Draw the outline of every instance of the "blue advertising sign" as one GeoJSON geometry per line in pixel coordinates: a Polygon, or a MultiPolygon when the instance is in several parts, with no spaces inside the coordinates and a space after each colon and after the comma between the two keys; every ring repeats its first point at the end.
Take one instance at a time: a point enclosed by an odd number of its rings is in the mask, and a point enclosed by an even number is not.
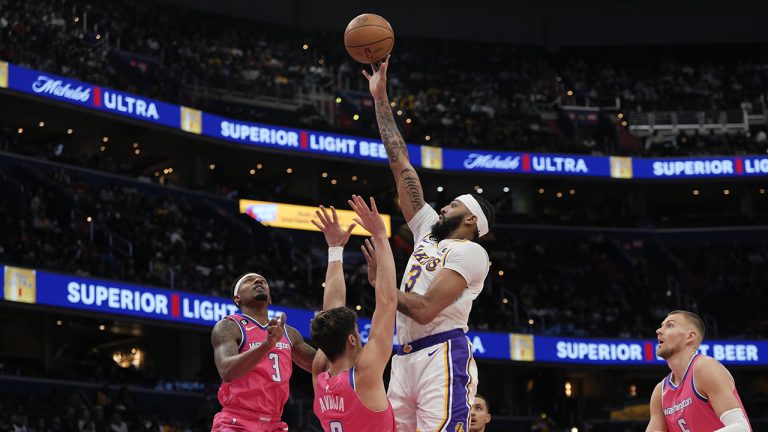
{"type": "MultiPolygon", "coordinates": [[[[387,157],[384,146],[379,140],[345,135],[276,126],[229,119],[190,108],[166,103],[63,77],[10,64],[0,61],[0,86],[45,98],[73,104],[240,144],[358,160],[386,163],[387,157]]],[[[445,149],[423,145],[407,145],[411,162],[415,167],[451,171],[501,173],[505,174],[592,177],[623,179],[692,179],[710,177],[768,176],[768,156],[711,157],[707,158],[664,158],[644,159],[640,158],[505,152],[461,149],[445,149]]]]}
{"type": "Polygon", "coordinates": [[[748,156],[746,157],[723,157],[664,159],[647,159],[633,158],[633,177],[648,179],[681,178],[725,177],[746,176],[768,176],[768,156],[748,156]]]}
{"type": "Polygon", "coordinates": [[[527,153],[496,152],[479,150],[475,151],[452,149],[443,149],[443,170],[496,172],[522,174],[535,174],[564,176],[610,177],[611,169],[609,158],[589,156],[527,153]]]}
{"type": "MultiPolygon", "coordinates": [[[[212,327],[218,320],[238,311],[231,299],[141,286],[124,283],[1,265],[3,277],[3,288],[0,292],[0,300],[43,305],[61,308],[212,327]]],[[[665,361],[655,356],[656,340],[588,339],[564,338],[532,335],[471,331],[467,333],[476,358],[592,365],[663,365],[665,361]]],[[[768,365],[768,341],[730,341],[714,340],[703,343],[698,351],[726,364],[741,365],[768,365]]],[[[285,313],[288,324],[295,328],[305,337],[310,337],[310,324],[315,315],[314,311],[285,307],[271,306],[268,315],[270,319],[277,314],[285,313]]],[[[367,342],[371,321],[360,317],[358,324],[363,342],[367,342]]]]}
{"type": "Polygon", "coordinates": [[[34,95],[103,111],[138,120],[146,121],[178,129],[180,125],[180,107],[178,106],[87,83],[76,80],[13,65],[8,65],[8,88],[34,95]]]}
{"type": "MultiPolygon", "coordinates": [[[[652,340],[588,339],[562,338],[542,336],[533,336],[534,354],[534,361],[595,365],[665,365],[665,361],[655,355],[657,342],[652,340]]],[[[698,352],[712,357],[725,364],[742,365],[768,365],[768,341],[732,341],[713,340],[702,343],[698,352]]]]}

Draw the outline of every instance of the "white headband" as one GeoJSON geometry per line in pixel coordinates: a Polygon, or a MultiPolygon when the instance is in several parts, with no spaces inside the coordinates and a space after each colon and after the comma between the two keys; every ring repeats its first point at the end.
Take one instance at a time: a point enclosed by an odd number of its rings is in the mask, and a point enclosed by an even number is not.
{"type": "Polygon", "coordinates": [[[234,289],[233,296],[237,296],[238,294],[239,289],[244,280],[248,277],[254,276],[258,277],[261,275],[254,273],[247,273],[240,278],[235,285],[234,289]]]}
{"type": "Polygon", "coordinates": [[[461,202],[467,207],[471,214],[477,217],[477,225],[480,238],[489,232],[488,221],[479,203],[472,195],[468,194],[464,194],[455,198],[456,200],[461,202]]]}

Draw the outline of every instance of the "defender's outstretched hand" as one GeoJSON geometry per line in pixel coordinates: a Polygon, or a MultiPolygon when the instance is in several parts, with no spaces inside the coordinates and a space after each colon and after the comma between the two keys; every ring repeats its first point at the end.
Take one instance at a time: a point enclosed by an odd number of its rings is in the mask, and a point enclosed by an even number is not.
{"type": "Polygon", "coordinates": [[[320,210],[316,210],[316,215],[319,222],[313,218],[311,221],[324,235],[329,247],[340,246],[342,247],[346,245],[356,224],[350,224],[346,231],[342,229],[335,208],[332,206],[330,207],[332,216],[330,216],[324,206],[319,206],[320,210]]]}
{"type": "Polygon", "coordinates": [[[353,219],[354,220],[375,237],[382,236],[386,237],[386,230],[385,225],[377,209],[375,201],[371,196],[370,201],[371,206],[370,209],[364,199],[357,195],[353,195],[351,200],[347,201],[358,217],[353,219]]]}
{"type": "Polygon", "coordinates": [[[376,285],[377,266],[376,255],[374,247],[372,242],[368,239],[366,239],[364,245],[360,246],[367,263],[368,271],[368,279],[371,286],[375,287],[376,285]]]}

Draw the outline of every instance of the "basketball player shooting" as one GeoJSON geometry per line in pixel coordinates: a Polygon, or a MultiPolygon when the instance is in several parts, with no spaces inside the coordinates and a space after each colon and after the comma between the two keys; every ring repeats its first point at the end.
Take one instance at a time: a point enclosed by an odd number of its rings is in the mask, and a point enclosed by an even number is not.
{"type": "Polygon", "coordinates": [[[651,397],[650,407],[651,417],[646,432],[748,432],[752,430],[732,377],[728,370],[717,360],[697,352],[705,334],[704,324],[699,316],[691,312],[678,310],[671,312],[656,331],[658,342],[656,355],[665,359],[671,370],[670,374],[656,386],[651,397]]]}
{"type": "Polygon", "coordinates": [[[285,314],[268,319],[268,306],[272,303],[269,285],[264,277],[255,273],[248,273],[239,278],[233,289],[233,300],[241,312],[226,317],[217,323],[212,332],[215,364],[222,380],[218,395],[222,410],[213,419],[212,432],[246,431],[263,432],[288,431],[288,427],[281,419],[283,408],[289,396],[289,380],[292,373],[292,361],[303,369],[310,371],[316,350],[305,342],[297,330],[285,324],[285,314]]]}
{"type": "Polygon", "coordinates": [[[368,259],[370,253],[375,253],[379,267],[375,287],[376,304],[366,346],[362,345],[355,312],[345,306],[346,293],[341,254],[355,224],[344,231],[339,224],[335,209],[331,207],[332,216],[323,208],[316,212],[317,220],[312,221],[324,234],[329,247],[329,260],[324,293],[323,310],[311,322],[311,336],[319,348],[312,367],[312,373],[315,398],[313,409],[325,432],[362,431],[396,432],[393,409],[387,398],[383,378],[383,374],[392,348],[397,300],[394,258],[386,234],[386,230],[372,197],[370,209],[361,197],[354,195],[349,204],[357,214],[356,222],[372,234],[372,241],[367,240],[363,250],[368,259]]]}
{"type": "Polygon", "coordinates": [[[481,293],[489,268],[489,259],[485,249],[473,241],[489,232],[495,215],[493,206],[480,196],[468,194],[457,197],[440,210],[440,215],[425,203],[421,182],[409,159],[406,145],[396,126],[386,88],[389,62],[389,56],[382,63],[372,65],[373,73],[363,71],[375,102],[377,122],[396,183],[402,212],[414,236],[414,251],[409,260],[397,297],[397,332],[399,348],[392,361],[391,376],[388,394],[394,410],[399,431],[445,431],[466,430],[469,423],[470,409],[477,387],[477,370],[472,354],[471,345],[465,335],[472,302],[481,293]]]}

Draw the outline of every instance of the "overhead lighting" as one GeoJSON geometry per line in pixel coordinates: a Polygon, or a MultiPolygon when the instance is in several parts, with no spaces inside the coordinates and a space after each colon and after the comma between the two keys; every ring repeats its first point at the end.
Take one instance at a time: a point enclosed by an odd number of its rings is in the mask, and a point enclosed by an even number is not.
{"type": "Polygon", "coordinates": [[[139,143],[135,142],[132,144],[133,148],[137,148],[139,147],[139,143]]]}
{"type": "Polygon", "coordinates": [[[764,188],[760,188],[762,189],[759,189],[759,193],[761,194],[765,194],[766,190],[764,188]]]}
{"type": "Polygon", "coordinates": [[[482,194],[483,192],[483,188],[477,188],[476,190],[478,194],[482,194]]]}
{"type": "Polygon", "coordinates": [[[571,397],[572,395],[572,386],[570,382],[568,381],[566,381],[564,386],[565,392],[566,397],[571,397]]]}
{"type": "Polygon", "coordinates": [[[99,330],[104,331],[106,328],[106,326],[102,324],[100,325],[99,326],[99,330]]]}
{"type": "Polygon", "coordinates": [[[357,181],[358,179],[358,177],[356,176],[352,176],[351,179],[353,181],[357,181]]]}
{"type": "Polygon", "coordinates": [[[154,175],[157,177],[161,176],[160,175],[160,172],[159,171],[155,171],[154,175]]]}
{"type": "Polygon", "coordinates": [[[134,154],[137,155],[139,155],[141,152],[141,150],[137,148],[137,149],[134,150],[134,154]]]}
{"type": "Polygon", "coordinates": [[[573,94],[574,94],[572,90],[568,90],[567,93],[568,96],[573,96],[573,94]]]}
{"type": "Polygon", "coordinates": [[[23,128],[18,128],[17,133],[19,134],[23,134],[24,130],[23,128]]]}
{"type": "Polygon", "coordinates": [[[623,119],[624,115],[623,113],[618,113],[617,115],[618,119],[623,119]]]}
{"type": "Polygon", "coordinates": [[[533,319],[529,319],[528,322],[529,325],[533,325],[534,324],[534,320],[533,319]]]}
{"type": "Polygon", "coordinates": [[[212,163],[213,164],[209,164],[209,169],[211,170],[215,170],[216,166],[216,165],[212,163]]]}
{"type": "Polygon", "coordinates": [[[361,311],[362,310],[362,306],[360,305],[356,305],[355,309],[358,311],[361,311]]]}
{"type": "Polygon", "coordinates": [[[504,272],[503,270],[499,270],[498,273],[499,276],[504,276],[504,272]]]}
{"type": "Polygon", "coordinates": [[[396,102],[392,101],[391,103],[391,107],[394,107],[392,108],[396,107],[396,102]]]}
{"type": "Polygon", "coordinates": [[[102,139],[102,142],[107,143],[109,141],[109,137],[108,136],[104,136],[102,139]]]}
{"type": "Polygon", "coordinates": [[[724,195],[728,195],[730,194],[730,190],[726,189],[724,189],[723,192],[724,195]]]}
{"type": "Polygon", "coordinates": [[[86,221],[90,223],[93,220],[91,216],[87,216],[89,217],[86,217],[86,221]]]}
{"type": "Polygon", "coordinates": [[[412,119],[411,118],[407,118],[406,121],[407,125],[408,124],[412,123],[412,119]]]}
{"type": "Polygon", "coordinates": [[[692,193],[694,196],[698,196],[700,193],[700,191],[698,190],[693,190],[692,193]]]}
{"type": "Polygon", "coordinates": [[[439,192],[443,192],[444,188],[441,186],[439,186],[435,189],[439,192]]]}
{"type": "Polygon", "coordinates": [[[101,39],[101,35],[100,34],[96,34],[95,38],[97,39],[95,40],[99,40],[101,39]]]}
{"type": "Polygon", "coordinates": [[[74,132],[73,129],[69,128],[69,130],[68,128],[66,132],[69,136],[70,135],[74,132]]]}
{"type": "Polygon", "coordinates": [[[502,303],[505,304],[507,304],[509,302],[508,297],[507,299],[506,297],[502,299],[502,303]]]}
{"type": "Polygon", "coordinates": [[[625,121],[622,121],[621,124],[621,125],[625,127],[629,124],[625,121]]]}
{"type": "Polygon", "coordinates": [[[503,189],[503,193],[504,192],[506,193],[510,191],[510,188],[508,187],[504,187],[503,189]]]}
{"type": "Polygon", "coordinates": [[[302,49],[304,50],[308,50],[309,49],[309,45],[305,43],[305,44],[302,45],[302,49]]]}
{"type": "Polygon", "coordinates": [[[39,127],[43,127],[45,126],[45,122],[44,121],[40,121],[38,124],[39,127]]]}
{"type": "Polygon", "coordinates": [[[430,141],[431,140],[431,136],[430,135],[426,135],[425,138],[426,141],[430,141]]]}
{"type": "Polygon", "coordinates": [[[332,185],[336,185],[337,184],[337,180],[336,179],[332,179],[331,182],[332,185]]]}
{"type": "Polygon", "coordinates": [[[557,192],[556,195],[557,198],[561,198],[563,197],[563,193],[561,192],[557,192]]]}
{"type": "Polygon", "coordinates": [[[545,191],[544,188],[539,188],[538,191],[539,194],[544,194],[545,191]]]}
{"type": "Polygon", "coordinates": [[[574,189],[570,189],[569,192],[570,195],[575,195],[576,191],[574,189]]]}
{"type": "Polygon", "coordinates": [[[402,116],[403,115],[403,111],[402,110],[398,110],[397,113],[398,116],[402,116]]]}
{"type": "Polygon", "coordinates": [[[254,169],[250,169],[249,173],[252,175],[254,175],[256,172],[256,170],[254,169]]]}
{"type": "Polygon", "coordinates": [[[328,177],[328,173],[327,172],[323,172],[321,175],[321,177],[326,178],[328,177]]]}
{"type": "Polygon", "coordinates": [[[102,145],[101,147],[100,145],[100,151],[103,152],[106,150],[106,146],[102,145]]]}
{"type": "Polygon", "coordinates": [[[336,103],[338,104],[342,102],[342,98],[341,97],[337,97],[335,100],[336,103]]]}
{"type": "Polygon", "coordinates": [[[263,166],[260,162],[259,164],[257,164],[256,168],[260,170],[264,167],[263,166]]]}
{"type": "Polygon", "coordinates": [[[64,323],[60,320],[57,320],[56,322],[57,326],[60,326],[64,323]]]}
{"type": "Polygon", "coordinates": [[[293,171],[293,169],[289,167],[289,168],[286,169],[286,173],[291,174],[293,171]]]}
{"type": "Polygon", "coordinates": [[[360,117],[359,114],[354,114],[353,116],[353,120],[355,121],[359,120],[360,117]]]}

